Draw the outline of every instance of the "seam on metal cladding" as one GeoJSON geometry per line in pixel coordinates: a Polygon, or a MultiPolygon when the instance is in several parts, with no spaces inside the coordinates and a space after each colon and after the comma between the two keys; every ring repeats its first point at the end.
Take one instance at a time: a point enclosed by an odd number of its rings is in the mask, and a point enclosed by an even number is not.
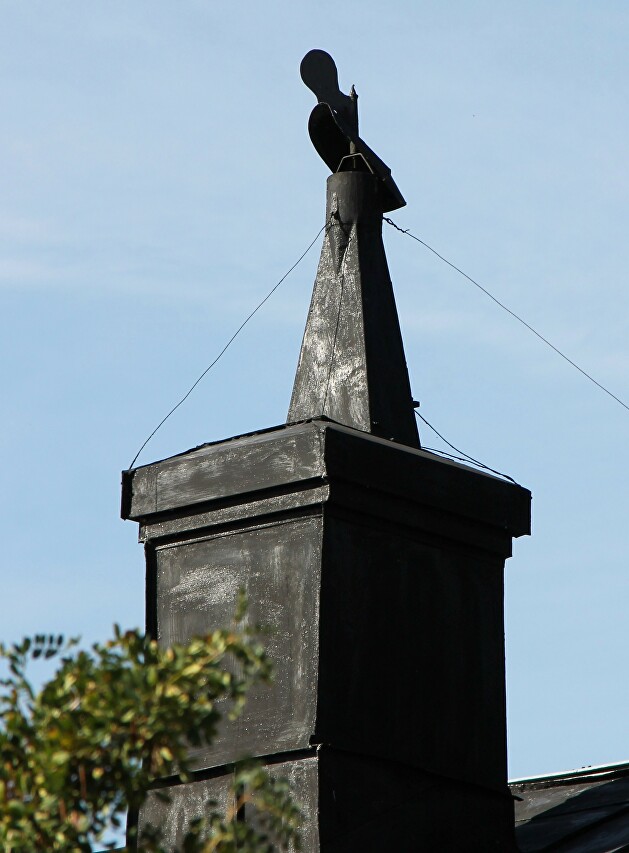
{"type": "MultiPolygon", "coordinates": [[[[418,513],[423,515],[416,523],[405,520],[383,518],[377,510],[373,512],[363,507],[357,508],[346,503],[337,502],[332,494],[325,508],[325,514],[373,530],[374,526],[373,521],[377,520],[379,529],[387,529],[392,533],[404,535],[413,540],[432,547],[444,547],[449,550],[468,554],[470,550],[480,555],[506,559],[512,555],[509,534],[501,528],[496,528],[490,525],[481,525],[481,528],[500,546],[496,547],[471,541],[466,530],[459,536],[448,535],[436,529],[432,518],[436,515],[437,519],[446,517],[457,520],[459,524],[464,524],[457,515],[431,510],[429,505],[415,504],[418,513]],[[426,522],[425,516],[427,512],[430,516],[426,522]],[[504,543],[505,547],[500,547],[504,543]]],[[[452,524],[444,523],[444,529],[450,529],[452,524]]],[[[478,529],[478,525],[474,525],[474,529],[478,529]]]]}
{"type": "Polygon", "coordinates": [[[163,537],[185,535],[190,532],[215,528],[224,529],[233,526],[239,527],[248,522],[255,524],[257,520],[298,513],[308,514],[313,506],[323,505],[329,497],[329,485],[325,483],[301,490],[292,490],[284,494],[243,503],[239,501],[227,507],[213,507],[209,511],[190,514],[185,512],[171,515],[160,520],[152,520],[140,523],[140,542],[154,541],[163,537]],[[292,505],[272,507],[269,503],[278,498],[290,498],[293,494],[297,499],[292,505]],[[242,507],[242,513],[229,518],[221,518],[218,514],[231,509],[237,510],[242,507]],[[299,500],[304,494],[312,500],[299,500]],[[176,526],[182,522],[182,527],[176,526]]]}
{"type": "Polygon", "coordinates": [[[325,485],[306,491],[309,500],[286,502],[278,506],[272,506],[272,498],[267,501],[257,501],[243,506],[239,514],[235,506],[232,516],[223,517],[222,513],[228,514],[230,508],[152,523],[140,525],[139,542],[154,542],[170,537],[186,537],[194,532],[215,530],[225,530],[232,527],[239,528],[243,526],[265,524],[267,519],[276,519],[293,515],[312,515],[314,507],[323,507],[329,496],[329,487],[325,485]]]}
{"type": "Polygon", "coordinates": [[[171,547],[178,547],[185,544],[191,544],[239,534],[293,523],[302,519],[321,518],[320,506],[318,503],[308,507],[283,512],[281,517],[276,516],[269,520],[253,523],[234,522],[223,525],[217,525],[210,530],[198,529],[193,537],[186,531],[161,538],[155,537],[150,540],[156,550],[164,550],[171,547]]]}
{"type": "Polygon", "coordinates": [[[477,783],[451,776],[436,773],[416,764],[409,764],[398,759],[385,757],[374,754],[369,754],[338,746],[327,740],[319,740],[316,745],[317,749],[325,748],[346,756],[372,761],[409,771],[414,771],[422,774],[435,784],[455,784],[467,788],[473,789],[503,800],[512,801],[511,793],[506,783],[504,789],[500,790],[477,783]]]}
{"type": "Polygon", "coordinates": [[[343,223],[338,212],[338,200],[335,193],[333,193],[333,209],[331,213],[331,222],[326,235],[328,241],[329,251],[334,262],[336,275],[338,275],[341,267],[344,262],[351,236],[353,222],[343,223]],[[335,224],[342,234],[338,235],[338,231],[333,230],[335,224]]]}
{"type": "MultiPolygon", "coordinates": [[[[507,532],[513,537],[518,537],[525,534],[512,531],[513,527],[509,525],[503,514],[502,520],[491,523],[476,515],[467,513],[458,509],[454,510],[450,509],[448,503],[442,502],[442,504],[430,503],[431,497],[420,499],[413,494],[409,495],[398,489],[394,486],[387,488],[387,484],[378,483],[373,485],[359,478],[347,473],[333,475],[331,484],[335,484],[361,490],[368,494],[379,495],[386,501],[401,501],[409,505],[420,507],[432,507],[437,511],[445,513],[455,518],[465,518],[495,530],[507,532]]],[[[511,505],[516,507],[523,501],[527,502],[530,508],[531,494],[526,488],[493,478],[493,482],[511,490],[515,489],[518,496],[511,501],[511,505]]],[[[464,499],[469,505],[473,501],[464,499]]],[[[504,504],[504,495],[502,500],[504,504]]],[[[498,503],[497,499],[494,504],[498,503]]]]}
{"type": "MultiPolygon", "coordinates": [[[[240,762],[233,762],[204,769],[191,771],[189,780],[183,781],[178,774],[157,780],[151,785],[151,790],[156,790],[168,787],[180,786],[221,777],[233,773],[240,762]]],[[[289,761],[313,758],[317,755],[318,747],[315,746],[266,755],[256,756],[253,760],[262,764],[266,767],[278,765],[289,761]]]]}
{"type": "Polygon", "coordinates": [[[338,266],[336,274],[340,287],[336,321],[329,366],[325,392],[323,400],[321,414],[324,415],[329,391],[332,372],[334,365],[336,348],[342,307],[345,291],[345,263],[354,232],[351,229],[348,235],[338,221],[347,239],[345,243],[341,262],[338,266]]]}
{"type": "Polygon", "coordinates": [[[137,516],[132,519],[141,525],[153,525],[222,510],[241,505],[246,506],[262,500],[305,492],[312,488],[327,485],[327,478],[324,472],[315,476],[274,486],[262,488],[247,492],[240,492],[231,496],[212,498],[207,500],[137,516]]]}

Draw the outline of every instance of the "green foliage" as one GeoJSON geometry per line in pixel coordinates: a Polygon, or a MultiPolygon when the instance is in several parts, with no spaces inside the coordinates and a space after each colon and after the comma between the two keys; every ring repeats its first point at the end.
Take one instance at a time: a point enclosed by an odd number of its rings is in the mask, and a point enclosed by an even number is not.
{"type": "MultiPolygon", "coordinates": [[[[207,817],[202,817],[192,821],[181,849],[181,853],[269,853],[273,853],[279,845],[283,850],[292,842],[293,850],[300,850],[298,828],[301,822],[301,814],[292,801],[288,781],[271,779],[265,770],[257,764],[244,762],[236,768],[232,804],[224,815],[214,811],[207,817]],[[243,820],[246,811],[250,816],[247,820],[243,820]]],[[[166,853],[159,843],[159,834],[148,828],[143,835],[141,849],[153,853],[166,853]]]]}
{"type": "MultiPolygon", "coordinates": [[[[75,639],[65,643],[61,637],[35,637],[10,648],[0,647],[9,674],[0,681],[0,848],[6,853],[42,851],[89,853],[100,848],[108,826],[120,827],[126,809],[137,810],[145,800],[155,778],[178,775],[185,781],[190,778],[188,747],[213,743],[222,714],[217,703],[233,718],[241,711],[250,684],[270,678],[271,666],[255,633],[236,623],[231,629],[221,630],[163,650],[156,642],[136,631],[121,632],[116,626],[112,641],[93,645],[90,652],[77,650],[75,639]],[[25,673],[29,659],[62,654],[59,668],[39,692],[35,692],[25,673]]],[[[245,764],[237,768],[232,808],[224,816],[214,811],[190,824],[182,853],[232,852],[259,853],[298,845],[299,810],[292,804],[286,782],[271,779],[260,766],[245,764]]],[[[139,841],[137,849],[160,853],[159,833],[149,828],[139,841]]]]}

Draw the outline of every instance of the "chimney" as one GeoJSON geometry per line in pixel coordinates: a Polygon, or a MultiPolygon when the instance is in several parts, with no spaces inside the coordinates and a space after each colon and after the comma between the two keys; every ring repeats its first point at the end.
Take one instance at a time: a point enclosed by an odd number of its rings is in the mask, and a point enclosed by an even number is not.
{"type": "Polygon", "coordinates": [[[140,818],[164,827],[168,846],[180,842],[184,825],[210,799],[224,801],[231,781],[231,763],[246,754],[259,757],[275,773],[289,777],[306,817],[301,848],[307,853],[399,851],[514,852],[512,799],[507,786],[504,653],[503,572],[513,538],[530,532],[530,494],[526,489],[421,450],[394,299],[381,236],[382,213],[405,204],[387,168],[359,137],[355,96],[339,93],[334,62],[321,51],[312,51],[302,63],[302,77],[320,98],[309,123],[314,145],[334,173],[327,179],[327,227],[286,425],[198,447],[180,455],[123,473],[123,517],[137,521],[146,553],[147,627],[165,646],[230,622],[238,588],[247,588],[251,620],[272,626],[267,648],[275,664],[275,685],[253,690],[241,718],[224,729],[212,747],[194,749],[195,779],[170,787],[171,804],[151,799],[140,818]]]}

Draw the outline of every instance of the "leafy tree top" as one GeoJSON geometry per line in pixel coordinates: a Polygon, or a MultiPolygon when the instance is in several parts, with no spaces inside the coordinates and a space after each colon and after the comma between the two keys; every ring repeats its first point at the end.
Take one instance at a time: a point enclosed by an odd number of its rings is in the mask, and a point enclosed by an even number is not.
{"type": "MultiPolygon", "coordinates": [[[[234,625],[162,650],[156,641],[135,630],[123,632],[116,626],[113,640],[79,651],[76,640],[39,636],[10,647],[0,646],[8,674],[0,680],[0,848],[6,853],[31,853],[41,851],[90,853],[101,848],[108,828],[121,826],[126,809],[139,810],[157,778],[177,775],[183,782],[190,779],[189,747],[213,743],[224,708],[232,719],[244,705],[248,688],[256,681],[269,681],[272,668],[256,632],[242,627],[245,602],[241,600],[234,625]],[[30,658],[60,656],[60,664],[53,675],[37,693],[26,675],[30,658]]],[[[286,782],[271,779],[259,766],[246,764],[237,769],[232,809],[224,815],[213,811],[210,803],[206,814],[191,822],[182,851],[189,853],[268,851],[298,847],[299,811],[292,803],[286,782]],[[254,822],[241,820],[245,806],[256,813],[254,822]]],[[[149,828],[137,842],[139,850],[162,852],[158,831],[149,828]]]]}

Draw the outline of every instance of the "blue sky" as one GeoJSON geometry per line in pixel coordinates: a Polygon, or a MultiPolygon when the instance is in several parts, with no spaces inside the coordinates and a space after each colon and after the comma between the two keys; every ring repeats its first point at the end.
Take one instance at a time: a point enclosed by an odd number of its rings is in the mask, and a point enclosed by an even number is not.
{"type": "MultiPolygon", "coordinates": [[[[104,639],[115,621],[127,626],[143,624],[143,557],[134,525],[119,520],[119,477],[141,443],[315,235],[323,221],[326,170],[307,140],[306,123],[314,98],[299,80],[298,63],[309,48],[321,47],[335,55],[343,89],[357,85],[363,138],[388,162],[409,205],[392,217],[476,278],[620,397],[629,399],[627,319],[629,254],[628,79],[629,8],[625,2],[433,2],[255,3],[2,0],[0,35],[0,339],[4,411],[0,433],[3,466],[1,639],[47,630],[104,639]]],[[[413,388],[424,415],[456,446],[523,483],[533,491],[533,537],[517,541],[507,568],[506,622],[511,775],[518,776],[628,759],[629,678],[626,630],[629,583],[626,534],[629,416],[476,290],[417,244],[388,228],[385,235],[413,388]]],[[[139,462],[150,462],[200,443],[284,422],[318,255],[316,248],[269,301],[218,365],[147,447],[139,462]]],[[[423,444],[442,446],[424,427],[423,444]]]]}

